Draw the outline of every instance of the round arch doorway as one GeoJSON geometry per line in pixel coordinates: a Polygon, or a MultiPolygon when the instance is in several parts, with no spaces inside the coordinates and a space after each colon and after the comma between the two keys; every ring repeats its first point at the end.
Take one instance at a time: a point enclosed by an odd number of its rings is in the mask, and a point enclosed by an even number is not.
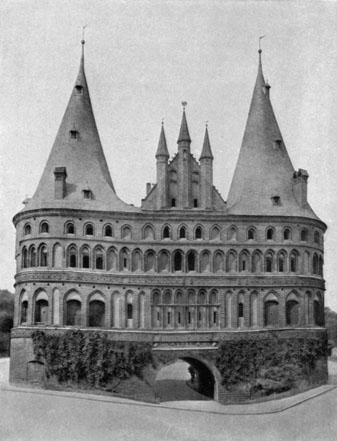
{"type": "Polygon", "coordinates": [[[213,374],[209,368],[202,362],[197,359],[190,357],[182,357],[167,365],[163,366],[158,373],[155,380],[154,387],[155,393],[160,402],[170,401],[213,400],[215,397],[215,379],[213,374]]]}

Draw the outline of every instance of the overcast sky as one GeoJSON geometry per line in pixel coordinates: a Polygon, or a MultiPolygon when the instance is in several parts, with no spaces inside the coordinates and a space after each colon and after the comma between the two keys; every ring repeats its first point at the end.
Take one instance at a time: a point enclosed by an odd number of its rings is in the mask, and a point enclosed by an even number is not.
{"type": "Polygon", "coordinates": [[[295,169],[302,168],[309,171],[309,202],[316,213],[328,226],[325,241],[325,277],[327,281],[326,304],[337,310],[336,272],[334,266],[335,250],[337,245],[336,204],[337,174],[337,80],[337,2],[235,1],[190,1],[52,0],[0,0],[0,95],[1,140],[0,211],[0,288],[13,289],[15,231],[10,219],[23,207],[22,201],[34,193],[54,140],[77,75],[80,57],[81,27],[86,24],[85,68],[98,128],[116,191],[124,201],[138,205],[145,194],[145,182],[155,182],[155,156],[160,130],[160,122],[164,118],[169,151],[172,156],[175,152],[181,117],[181,101],[187,100],[187,116],[192,142],[192,152],[198,158],[201,151],[205,122],[209,120],[209,131],[214,158],[214,183],[226,200],[240,147],[257,71],[258,36],[267,35],[262,41],[264,74],[271,85],[271,99],[284,140],[295,169]]]}

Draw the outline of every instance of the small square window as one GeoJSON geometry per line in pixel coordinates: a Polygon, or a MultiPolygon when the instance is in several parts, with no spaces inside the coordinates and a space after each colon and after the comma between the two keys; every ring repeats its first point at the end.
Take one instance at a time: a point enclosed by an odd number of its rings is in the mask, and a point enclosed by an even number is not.
{"type": "Polygon", "coordinates": [[[280,196],[274,196],[271,198],[272,202],[273,205],[280,206],[281,204],[281,200],[280,196]]]}
{"type": "Polygon", "coordinates": [[[92,191],[87,189],[82,191],[83,193],[84,200],[85,199],[92,199],[92,191]]]}
{"type": "Polygon", "coordinates": [[[80,85],[76,85],[75,88],[75,94],[78,95],[82,95],[83,93],[83,87],[80,85]]]}
{"type": "Polygon", "coordinates": [[[75,130],[71,130],[70,133],[70,139],[78,139],[79,135],[79,132],[75,130]]]}

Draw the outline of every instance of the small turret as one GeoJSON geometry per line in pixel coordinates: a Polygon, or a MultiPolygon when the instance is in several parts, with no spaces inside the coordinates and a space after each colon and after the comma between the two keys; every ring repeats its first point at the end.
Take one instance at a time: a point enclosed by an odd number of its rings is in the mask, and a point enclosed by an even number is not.
{"type": "Polygon", "coordinates": [[[211,149],[209,137],[207,123],[206,125],[205,134],[204,139],[203,146],[200,158],[200,185],[201,183],[200,192],[200,204],[202,208],[212,208],[213,204],[212,198],[213,190],[213,157],[211,149]]]}
{"type": "Polygon", "coordinates": [[[192,191],[191,168],[191,160],[190,149],[191,139],[189,133],[186,117],[185,108],[188,102],[182,101],[183,108],[183,112],[181,125],[178,139],[177,143],[178,147],[178,206],[182,208],[190,208],[192,200],[192,191]]]}
{"type": "Polygon", "coordinates": [[[169,155],[167,147],[165,132],[163,122],[162,124],[161,131],[156,156],[157,164],[156,162],[157,176],[157,208],[159,209],[167,207],[168,203],[168,163],[169,155]]]}

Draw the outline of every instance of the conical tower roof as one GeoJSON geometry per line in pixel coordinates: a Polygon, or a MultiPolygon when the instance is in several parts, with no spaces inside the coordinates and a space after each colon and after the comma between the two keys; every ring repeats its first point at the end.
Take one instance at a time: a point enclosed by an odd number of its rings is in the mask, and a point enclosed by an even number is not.
{"type": "Polygon", "coordinates": [[[157,151],[155,156],[156,158],[162,156],[169,158],[169,151],[168,153],[166,138],[164,129],[164,125],[162,124],[160,136],[158,146],[157,151]]]}
{"type": "Polygon", "coordinates": [[[211,149],[207,124],[206,126],[205,133],[202,151],[199,160],[206,158],[214,159],[211,149]]]}
{"type": "Polygon", "coordinates": [[[285,146],[272,106],[269,95],[270,86],[266,82],[263,75],[261,59],[261,50],[259,50],[259,60],[258,71],[240,152],[230,189],[227,202],[227,206],[230,214],[263,215],[294,215],[317,218],[308,203],[304,208],[300,206],[295,197],[293,190],[293,182],[294,169],[285,146]],[[280,203],[273,203],[275,196],[280,203]]]}
{"type": "Polygon", "coordinates": [[[177,142],[178,143],[185,141],[190,142],[191,142],[191,139],[189,133],[186,117],[185,110],[183,110],[182,120],[180,128],[179,136],[177,142]]]}
{"type": "Polygon", "coordinates": [[[84,67],[84,41],[82,41],[82,53],[79,71],[71,96],[46,165],[36,191],[34,195],[25,206],[25,210],[40,208],[68,208],[81,209],[134,211],[135,208],[121,201],[116,195],[99,136],[91,103],[84,67]],[[66,191],[63,199],[55,199],[55,182],[54,169],[66,167],[66,191]],[[83,190],[91,190],[91,198],[84,198],[83,190]]]}

